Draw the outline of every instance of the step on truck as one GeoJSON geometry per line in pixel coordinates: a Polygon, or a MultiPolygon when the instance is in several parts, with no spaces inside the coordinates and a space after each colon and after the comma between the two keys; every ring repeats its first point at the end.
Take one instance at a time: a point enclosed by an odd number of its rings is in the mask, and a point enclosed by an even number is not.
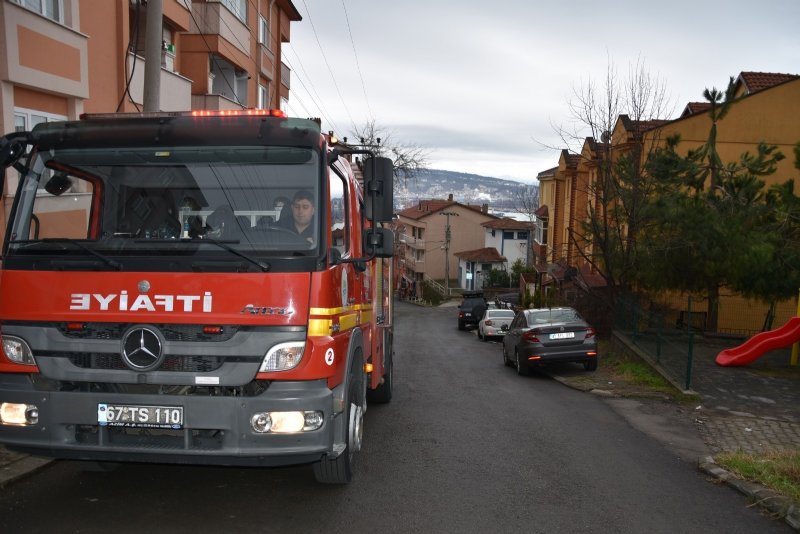
{"type": "Polygon", "coordinates": [[[392,161],[337,144],[315,121],[287,117],[279,111],[245,110],[238,112],[208,112],[84,115],[77,121],[50,122],[0,138],[0,162],[6,169],[7,184],[17,188],[3,243],[0,276],[0,445],[41,456],[97,462],[144,462],[240,466],[311,465],[319,482],[346,484],[352,479],[354,456],[362,445],[367,402],[386,403],[392,396],[392,356],[391,260],[392,174],[392,161]]]}

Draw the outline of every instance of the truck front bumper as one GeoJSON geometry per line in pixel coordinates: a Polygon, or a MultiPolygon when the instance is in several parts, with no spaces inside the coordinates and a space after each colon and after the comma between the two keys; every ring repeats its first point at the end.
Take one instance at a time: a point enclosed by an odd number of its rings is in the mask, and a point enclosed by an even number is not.
{"type": "Polygon", "coordinates": [[[326,456],[334,458],[343,447],[334,445],[335,426],[340,422],[334,412],[334,397],[337,391],[328,389],[326,380],[299,382],[274,382],[260,395],[250,397],[234,396],[173,395],[62,391],[37,391],[27,375],[3,375],[0,379],[0,403],[32,404],[38,411],[38,422],[27,426],[0,425],[0,443],[11,449],[47,457],[87,460],[149,462],[212,465],[275,466],[313,463],[326,456]],[[105,426],[98,423],[98,407],[102,404],[141,406],[178,406],[183,408],[183,427],[179,429],[139,428],[105,426]],[[285,434],[256,432],[251,426],[251,418],[256,412],[318,411],[323,414],[323,424],[318,430],[285,434]]]}

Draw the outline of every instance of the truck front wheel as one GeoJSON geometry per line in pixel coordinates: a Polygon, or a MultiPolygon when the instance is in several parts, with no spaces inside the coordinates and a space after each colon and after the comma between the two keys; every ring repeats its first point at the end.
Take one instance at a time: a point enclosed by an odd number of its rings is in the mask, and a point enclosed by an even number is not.
{"type": "Polygon", "coordinates": [[[365,378],[363,370],[363,359],[359,353],[353,360],[351,365],[347,396],[345,400],[345,411],[341,416],[345,416],[346,432],[346,448],[338,457],[332,460],[324,458],[313,466],[316,479],[319,483],[336,484],[348,484],[352,479],[353,474],[354,454],[360,450],[363,437],[363,422],[365,402],[364,390],[365,378]]]}

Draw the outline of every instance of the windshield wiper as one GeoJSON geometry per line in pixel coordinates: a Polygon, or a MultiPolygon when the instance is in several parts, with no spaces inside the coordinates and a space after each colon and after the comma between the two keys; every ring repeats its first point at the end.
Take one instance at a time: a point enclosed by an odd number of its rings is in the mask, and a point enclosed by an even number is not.
{"type": "Polygon", "coordinates": [[[261,269],[262,272],[267,272],[271,269],[271,265],[235,249],[228,244],[240,244],[239,240],[221,241],[207,238],[199,239],[184,239],[138,239],[133,241],[137,243],[174,243],[178,242],[183,243],[198,243],[200,244],[207,243],[215,245],[227,251],[248,261],[261,269]]]}
{"type": "Polygon", "coordinates": [[[123,265],[120,263],[90,248],[80,241],[68,238],[44,238],[36,240],[11,240],[10,243],[15,244],[24,244],[51,243],[65,243],[73,245],[90,254],[98,258],[112,268],[119,271],[123,270],[123,265]]]}

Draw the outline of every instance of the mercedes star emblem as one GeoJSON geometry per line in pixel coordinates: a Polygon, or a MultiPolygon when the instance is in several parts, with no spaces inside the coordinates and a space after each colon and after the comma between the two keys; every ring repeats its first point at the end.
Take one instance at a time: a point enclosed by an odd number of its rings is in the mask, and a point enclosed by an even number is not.
{"type": "Polygon", "coordinates": [[[150,371],[160,366],[163,360],[162,343],[158,334],[150,328],[141,326],[131,328],[123,337],[122,344],[122,357],[126,365],[133,370],[138,371],[150,371]]]}

